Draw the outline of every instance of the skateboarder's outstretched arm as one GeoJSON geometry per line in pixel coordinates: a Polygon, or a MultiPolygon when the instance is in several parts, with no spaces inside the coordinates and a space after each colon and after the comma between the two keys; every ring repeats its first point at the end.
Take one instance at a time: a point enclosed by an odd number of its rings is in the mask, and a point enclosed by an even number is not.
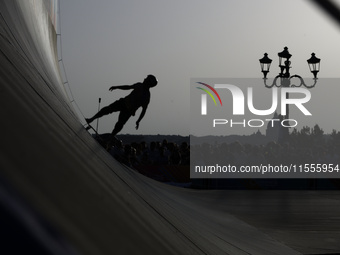
{"type": "Polygon", "coordinates": [[[148,104],[142,106],[142,111],[137,121],[136,122],[136,129],[140,128],[139,127],[139,124],[140,122],[143,118],[146,112],[148,105],[148,104]]]}
{"type": "Polygon", "coordinates": [[[135,88],[135,84],[133,85],[127,85],[113,86],[109,88],[109,91],[112,91],[116,89],[127,90],[133,89],[135,88]]]}

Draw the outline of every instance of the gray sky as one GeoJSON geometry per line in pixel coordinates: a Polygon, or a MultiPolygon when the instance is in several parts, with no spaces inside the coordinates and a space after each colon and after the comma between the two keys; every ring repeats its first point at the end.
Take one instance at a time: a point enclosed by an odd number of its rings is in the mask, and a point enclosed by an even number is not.
{"type": "MultiPolygon", "coordinates": [[[[288,46],[290,52],[292,65],[291,74],[298,74],[304,77],[312,77],[306,61],[314,51],[321,60],[320,78],[339,77],[340,57],[340,28],[308,1],[296,0],[281,1],[277,0],[212,0],[208,1],[198,0],[174,0],[170,1],[142,0],[95,0],[60,0],[61,28],[63,47],[63,58],[69,81],[74,97],[85,116],[90,118],[98,109],[98,97],[102,98],[101,106],[107,105],[123,96],[127,95],[127,91],[108,92],[109,86],[131,84],[143,80],[147,74],[152,73],[159,79],[159,85],[151,90],[152,96],[148,111],[141,123],[138,131],[135,130],[135,123],[139,115],[140,110],[128,122],[121,133],[164,134],[173,134],[188,135],[190,127],[190,95],[189,90],[190,78],[247,77],[262,77],[258,60],[267,52],[273,61],[268,77],[273,77],[279,73],[277,53],[282,51],[284,46],[288,46]]],[[[99,132],[111,132],[117,118],[117,113],[100,118],[99,132]]],[[[322,91],[327,99],[327,91],[322,91]]],[[[319,125],[326,130],[331,128],[319,125]]]]}

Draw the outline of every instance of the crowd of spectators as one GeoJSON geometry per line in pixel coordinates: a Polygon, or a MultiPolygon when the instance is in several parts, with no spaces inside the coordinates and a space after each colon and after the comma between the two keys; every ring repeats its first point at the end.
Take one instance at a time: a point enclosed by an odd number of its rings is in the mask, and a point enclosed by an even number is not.
{"type": "Polygon", "coordinates": [[[144,169],[158,168],[169,169],[179,169],[189,173],[190,155],[204,165],[214,165],[219,162],[225,162],[233,166],[269,164],[273,166],[296,164],[327,164],[340,165],[340,132],[334,132],[329,135],[324,135],[321,129],[316,128],[312,129],[305,128],[299,132],[295,131],[291,132],[288,139],[282,143],[273,141],[260,145],[251,144],[245,142],[241,143],[237,141],[229,142],[192,144],[185,142],[178,144],[174,142],[168,142],[165,138],[161,143],[160,141],[146,142],[133,142],[130,144],[125,144],[121,141],[117,142],[114,147],[110,150],[110,154],[120,162],[130,167],[137,169],[142,167],[144,169]]]}
{"type": "Polygon", "coordinates": [[[290,135],[290,139],[282,143],[272,141],[262,145],[255,145],[236,141],[229,143],[216,143],[212,144],[204,143],[200,145],[189,145],[186,141],[179,144],[172,142],[168,142],[165,138],[162,142],[158,141],[125,144],[121,141],[117,142],[110,152],[117,160],[129,166],[144,165],[181,165],[190,166],[190,150],[195,157],[206,160],[212,160],[212,163],[220,161],[227,162],[232,165],[250,165],[269,164],[274,165],[287,164],[320,163],[329,163],[338,164],[340,160],[340,133],[335,132],[327,136],[320,133],[316,135],[315,128],[306,133],[306,129],[299,132],[294,132],[290,135]]]}
{"type": "Polygon", "coordinates": [[[169,165],[176,165],[189,166],[190,162],[190,148],[187,142],[183,142],[179,145],[173,142],[169,142],[165,139],[161,142],[157,141],[153,141],[149,143],[144,142],[138,143],[125,144],[120,140],[114,145],[110,151],[111,155],[120,162],[126,165],[131,167],[156,165],[160,166],[169,165]]]}

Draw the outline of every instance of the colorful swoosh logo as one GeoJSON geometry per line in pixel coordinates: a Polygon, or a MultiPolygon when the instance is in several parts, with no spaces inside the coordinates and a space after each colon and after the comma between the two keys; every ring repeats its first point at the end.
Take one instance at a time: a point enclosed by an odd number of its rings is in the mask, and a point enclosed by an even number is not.
{"type": "MultiPolygon", "coordinates": [[[[207,87],[208,88],[216,95],[219,100],[219,101],[222,107],[222,102],[220,97],[216,90],[211,86],[205,83],[199,82],[197,82],[197,83],[207,87]]],[[[197,88],[202,90],[206,92],[213,100],[215,104],[216,105],[217,105],[216,101],[214,97],[210,91],[206,89],[199,87],[197,87],[197,88]]]]}

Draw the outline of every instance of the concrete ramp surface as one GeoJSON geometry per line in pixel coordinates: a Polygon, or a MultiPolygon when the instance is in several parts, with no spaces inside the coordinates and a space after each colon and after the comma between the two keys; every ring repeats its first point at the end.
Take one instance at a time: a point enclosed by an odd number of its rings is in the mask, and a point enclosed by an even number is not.
{"type": "Polygon", "coordinates": [[[50,10],[55,1],[31,0],[0,0],[0,113],[1,118],[0,189],[0,214],[1,254],[108,254],[285,254],[340,254],[340,192],[334,191],[209,191],[178,188],[154,181],[116,162],[85,130],[73,112],[63,88],[57,57],[55,23],[50,10]]]}

